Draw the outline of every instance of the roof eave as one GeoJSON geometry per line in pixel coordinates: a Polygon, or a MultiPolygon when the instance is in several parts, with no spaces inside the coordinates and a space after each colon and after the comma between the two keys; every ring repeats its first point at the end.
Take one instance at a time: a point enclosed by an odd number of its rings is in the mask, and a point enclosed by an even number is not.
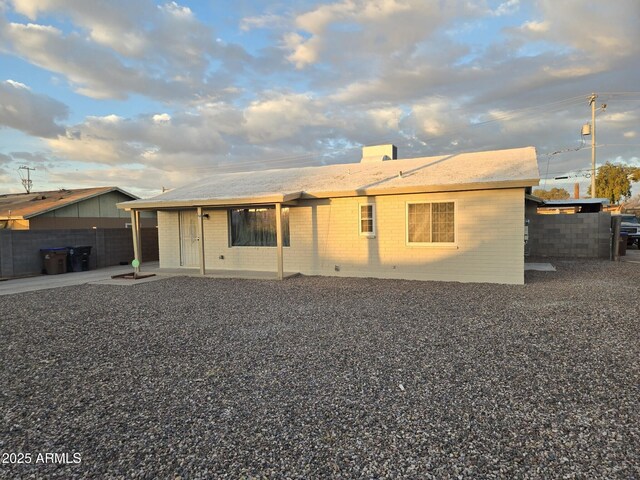
{"type": "Polygon", "coordinates": [[[289,202],[300,199],[372,196],[426,193],[441,193],[459,191],[472,191],[531,187],[539,184],[539,178],[504,181],[481,182],[462,184],[398,187],[377,187],[349,190],[314,192],[300,192],[258,197],[247,197],[212,199],[204,199],[173,201],[169,200],[164,201],[140,200],[118,203],[117,208],[125,210],[157,210],[183,208],[208,207],[225,207],[249,205],[262,205],[289,202]]]}
{"type": "Polygon", "coordinates": [[[366,196],[396,195],[405,194],[430,193],[442,193],[460,191],[493,190],[496,189],[521,188],[535,186],[539,184],[539,178],[529,179],[506,181],[480,182],[463,184],[439,185],[410,186],[404,187],[375,187],[352,190],[336,191],[313,192],[303,193],[302,198],[322,198],[343,197],[366,196]]]}
{"type": "Polygon", "coordinates": [[[251,205],[270,205],[278,203],[286,203],[296,200],[302,196],[302,192],[291,192],[293,193],[280,194],[257,197],[248,197],[213,199],[203,199],[174,201],[168,200],[164,201],[142,200],[138,200],[127,202],[123,202],[116,204],[117,208],[122,209],[127,211],[132,209],[139,210],[150,210],[203,207],[225,207],[251,205]]]}

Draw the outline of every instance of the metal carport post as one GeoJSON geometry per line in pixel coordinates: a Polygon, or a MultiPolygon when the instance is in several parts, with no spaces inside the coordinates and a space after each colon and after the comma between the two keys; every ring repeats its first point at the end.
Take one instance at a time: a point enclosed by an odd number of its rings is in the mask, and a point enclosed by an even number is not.
{"type": "Polygon", "coordinates": [[[281,213],[282,209],[281,207],[281,203],[275,203],[276,227],[276,233],[277,255],[277,280],[283,280],[284,276],[283,267],[283,239],[282,218],[281,213]]]}
{"type": "MultiPolygon", "coordinates": [[[[140,261],[140,211],[131,208],[131,220],[132,232],[134,255],[134,259],[140,261]]],[[[138,266],[133,267],[136,274],[140,272],[140,268],[138,263],[138,266]]]]}
{"type": "Polygon", "coordinates": [[[204,228],[203,221],[204,217],[202,207],[197,207],[198,229],[198,235],[199,247],[198,245],[200,274],[204,276],[205,274],[205,256],[204,233],[204,228]]]}

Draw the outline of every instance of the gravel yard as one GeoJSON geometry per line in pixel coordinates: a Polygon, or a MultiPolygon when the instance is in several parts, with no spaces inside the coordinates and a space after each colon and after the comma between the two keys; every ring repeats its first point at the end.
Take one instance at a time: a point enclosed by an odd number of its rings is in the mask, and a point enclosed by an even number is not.
{"type": "Polygon", "coordinates": [[[556,261],[557,272],[527,272],[526,286],[300,277],[284,281],[219,280],[179,277],[133,286],[86,285],[0,297],[0,453],[31,453],[31,465],[0,464],[0,478],[210,478],[214,477],[323,478],[640,478],[640,265],[597,261],[556,261]],[[36,463],[38,453],[81,454],[80,464],[36,463]]]}

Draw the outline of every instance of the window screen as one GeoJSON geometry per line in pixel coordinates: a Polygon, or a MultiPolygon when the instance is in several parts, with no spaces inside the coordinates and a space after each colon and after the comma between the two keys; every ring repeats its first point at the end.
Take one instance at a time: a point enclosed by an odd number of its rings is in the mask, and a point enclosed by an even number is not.
{"type": "Polygon", "coordinates": [[[409,243],[455,243],[455,213],[454,202],[440,202],[438,203],[413,203],[407,205],[407,237],[409,243]]]}

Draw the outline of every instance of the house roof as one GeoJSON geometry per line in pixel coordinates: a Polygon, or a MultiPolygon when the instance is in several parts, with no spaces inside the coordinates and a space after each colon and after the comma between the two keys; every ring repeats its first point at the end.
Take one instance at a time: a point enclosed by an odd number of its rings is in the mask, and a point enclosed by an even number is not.
{"type": "Polygon", "coordinates": [[[544,203],[544,200],[541,198],[531,194],[525,194],[525,199],[540,205],[544,203]]]}
{"type": "Polygon", "coordinates": [[[113,191],[118,191],[136,200],[137,197],[117,187],[96,187],[90,188],[68,190],[64,189],[52,191],[11,194],[0,194],[0,220],[15,219],[28,219],[42,214],[57,209],[113,191]]]}
{"type": "Polygon", "coordinates": [[[196,183],[178,188],[149,199],[118,203],[119,208],[157,209],[190,206],[202,206],[260,204],[291,201],[301,198],[318,198],[450,191],[521,187],[539,185],[539,176],[536,152],[534,146],[514,149],[383,161],[372,163],[356,163],[311,167],[215,174],[196,183]]]}
{"type": "Polygon", "coordinates": [[[564,199],[544,200],[544,206],[554,207],[563,206],[570,206],[591,205],[596,204],[609,205],[609,199],[605,198],[590,198],[586,199],[564,199]]]}

